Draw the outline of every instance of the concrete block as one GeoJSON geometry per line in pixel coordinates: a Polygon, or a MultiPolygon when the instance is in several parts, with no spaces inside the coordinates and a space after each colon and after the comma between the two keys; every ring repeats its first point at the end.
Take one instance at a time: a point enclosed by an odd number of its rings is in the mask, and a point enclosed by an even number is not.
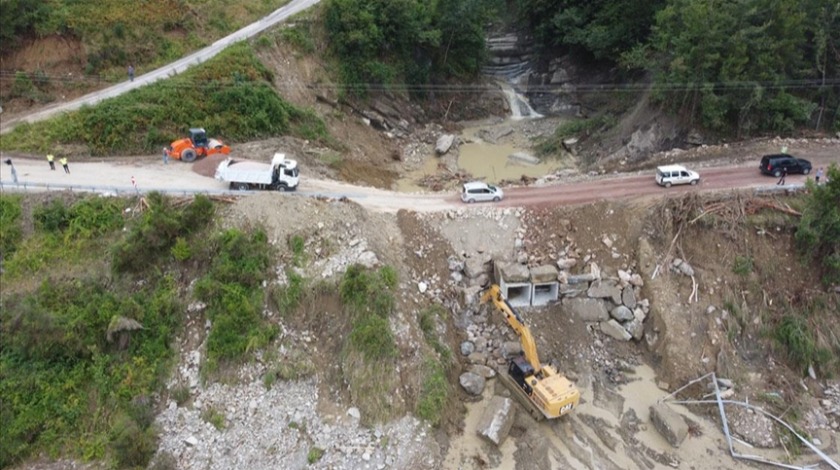
{"type": "Polygon", "coordinates": [[[523,283],[509,283],[502,279],[499,284],[502,294],[512,307],[526,307],[531,305],[533,284],[527,282],[523,283]]]}
{"type": "Polygon", "coordinates": [[[650,407],[650,419],[655,428],[666,440],[672,447],[678,448],[688,435],[688,426],[683,417],[672,409],[671,407],[664,403],[660,403],[650,407]]]}
{"type": "Polygon", "coordinates": [[[515,415],[515,407],[513,401],[509,398],[498,396],[494,396],[489,402],[482,415],[479,421],[477,429],[478,434],[498,446],[502,444],[508,435],[514,421],[515,415]]]}
{"type": "Polygon", "coordinates": [[[550,282],[548,283],[533,283],[532,301],[531,306],[543,306],[558,300],[559,296],[559,282],[550,282]]]}
{"type": "Polygon", "coordinates": [[[530,279],[532,283],[541,283],[556,282],[558,275],[558,270],[554,266],[548,265],[543,265],[541,266],[537,266],[530,269],[530,279]]]}

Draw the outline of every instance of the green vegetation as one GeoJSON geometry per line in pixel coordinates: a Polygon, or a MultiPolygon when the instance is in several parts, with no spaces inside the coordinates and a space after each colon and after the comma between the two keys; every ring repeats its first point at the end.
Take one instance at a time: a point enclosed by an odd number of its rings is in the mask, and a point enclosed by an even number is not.
{"type": "Polygon", "coordinates": [[[557,156],[562,154],[564,150],[563,141],[570,137],[586,137],[604,128],[608,128],[613,126],[617,123],[617,119],[611,114],[606,114],[590,118],[568,121],[563,123],[556,128],[553,134],[537,142],[536,149],[537,154],[541,156],[557,156]]]}
{"type": "Polygon", "coordinates": [[[196,283],[195,296],[207,304],[207,313],[212,323],[207,342],[207,357],[202,369],[205,374],[216,372],[221,361],[237,361],[243,359],[246,355],[264,347],[278,335],[278,325],[269,325],[262,315],[264,300],[262,283],[267,277],[270,260],[270,248],[264,231],[256,230],[246,233],[236,229],[229,229],[217,235],[211,242],[213,255],[209,272],[196,283]]]}
{"type": "Polygon", "coordinates": [[[201,125],[212,136],[238,141],[288,134],[312,140],[323,140],[327,138],[326,124],[311,111],[298,109],[281,98],[272,87],[272,74],[257,58],[248,44],[243,42],[231,46],[215,57],[173,78],[153,84],[89,107],[42,122],[19,125],[2,139],[0,146],[3,150],[22,150],[42,153],[63,145],[84,145],[91,155],[136,154],[141,151],[156,152],[163,146],[185,135],[188,127],[201,125]]]}
{"type": "Polygon", "coordinates": [[[642,4],[625,0],[584,1],[580,0],[518,0],[518,10],[545,55],[570,50],[608,64],[619,64],[629,71],[641,71],[654,78],[654,99],[678,115],[714,131],[741,136],[765,132],[788,133],[805,124],[824,129],[840,129],[840,92],[832,78],[840,75],[840,5],[834,0],[750,0],[738,2],[716,2],[708,0],[659,0],[642,4]]]}
{"type": "Polygon", "coordinates": [[[351,330],[342,350],[341,359],[342,370],[354,403],[359,407],[364,422],[371,423],[381,421],[399,412],[400,408],[390,395],[398,385],[398,375],[395,371],[395,361],[398,352],[389,319],[395,308],[396,302],[391,284],[396,284],[396,275],[394,269],[385,267],[377,271],[370,271],[359,265],[352,265],[345,271],[339,286],[339,296],[343,306],[351,321],[351,330]]]}
{"type": "Polygon", "coordinates": [[[23,236],[21,214],[21,197],[2,194],[0,197],[0,259],[6,260],[16,249],[23,236]]]}
{"type": "Polygon", "coordinates": [[[133,62],[139,70],[178,59],[189,52],[210,44],[214,41],[282,6],[288,0],[243,0],[233,3],[220,0],[187,0],[138,3],[126,0],[4,0],[0,13],[0,43],[9,49],[22,43],[23,37],[61,35],[80,39],[87,53],[87,73],[115,70],[119,80],[124,79],[127,65],[133,62]]]}
{"type": "Polygon", "coordinates": [[[436,356],[427,356],[424,364],[422,386],[420,395],[415,405],[415,414],[422,419],[429,421],[432,426],[438,426],[440,423],[452,393],[448,379],[447,372],[452,361],[452,356],[449,348],[442,344],[438,337],[436,324],[445,316],[446,310],[440,305],[436,304],[423,309],[419,315],[419,325],[427,344],[436,352],[436,356]]]}
{"type": "Polygon", "coordinates": [[[125,238],[111,248],[111,266],[115,273],[143,273],[148,271],[159,263],[165,255],[184,256],[183,250],[173,252],[179,238],[184,238],[206,227],[212,219],[215,211],[213,204],[206,196],[199,195],[188,205],[182,209],[173,208],[170,200],[159,193],[150,193],[145,199],[148,206],[143,212],[138,222],[134,225],[125,238]]]}
{"type": "MultiPolygon", "coordinates": [[[[801,371],[805,372],[809,366],[821,367],[827,371],[831,370],[832,355],[830,350],[818,346],[818,342],[814,333],[815,329],[806,316],[791,313],[784,316],[776,327],[774,333],[775,338],[785,349],[787,356],[801,371]]],[[[834,359],[835,366],[838,361],[834,359]]]]}
{"type": "Polygon", "coordinates": [[[309,464],[313,464],[317,462],[321,459],[325,452],[324,450],[318,447],[312,447],[309,451],[307,456],[307,460],[309,464]]]}
{"type": "Polygon", "coordinates": [[[282,286],[273,288],[271,296],[275,306],[281,315],[285,316],[293,312],[300,304],[305,295],[307,295],[305,279],[293,269],[286,270],[287,284],[282,286]]]}
{"type": "Polygon", "coordinates": [[[477,75],[485,57],[484,36],[484,25],[495,13],[500,2],[496,0],[451,0],[436,2],[427,2],[420,0],[331,0],[325,5],[324,18],[331,51],[339,58],[341,81],[350,93],[363,94],[369,90],[404,82],[410,91],[416,91],[415,87],[450,78],[471,78],[477,75]]]}
{"type": "Polygon", "coordinates": [[[840,167],[832,163],[827,172],[828,182],[817,186],[811,180],[807,184],[809,194],[806,198],[806,204],[795,237],[799,248],[809,265],[817,265],[822,270],[822,280],[825,285],[835,285],[840,284],[840,167]]]}
{"type": "Polygon", "coordinates": [[[754,267],[754,263],[752,257],[748,256],[739,256],[741,255],[735,257],[733,268],[733,272],[741,276],[747,276],[753,271],[754,267]]]}
{"type": "Polygon", "coordinates": [[[223,430],[226,426],[226,418],[224,414],[216,408],[211,406],[207,408],[201,412],[201,418],[206,422],[214,426],[219,431],[223,430]]]}

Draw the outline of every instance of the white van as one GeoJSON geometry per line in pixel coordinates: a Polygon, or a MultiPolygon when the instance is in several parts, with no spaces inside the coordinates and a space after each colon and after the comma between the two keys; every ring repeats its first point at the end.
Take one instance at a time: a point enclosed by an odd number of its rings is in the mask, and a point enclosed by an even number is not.
{"type": "Polygon", "coordinates": [[[695,185],[699,182],[700,178],[699,174],[680,165],[668,165],[666,166],[659,166],[656,170],[656,183],[667,188],[671,187],[672,185],[685,184],[695,185]]]}
{"type": "Polygon", "coordinates": [[[461,196],[462,201],[468,203],[490,201],[497,202],[504,198],[502,188],[482,182],[468,182],[463,185],[461,196]]]}

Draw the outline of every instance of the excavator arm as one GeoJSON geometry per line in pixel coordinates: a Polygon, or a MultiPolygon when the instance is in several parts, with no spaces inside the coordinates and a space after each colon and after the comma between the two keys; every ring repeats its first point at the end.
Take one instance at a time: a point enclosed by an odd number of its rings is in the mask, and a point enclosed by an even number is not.
{"type": "Polygon", "coordinates": [[[501,288],[497,285],[493,284],[482,293],[481,302],[484,303],[492,301],[495,307],[505,316],[505,320],[514,331],[520,339],[520,343],[524,353],[525,358],[534,370],[534,374],[539,374],[542,368],[538,355],[535,341],[527,325],[504,297],[501,292],[501,288]]]}

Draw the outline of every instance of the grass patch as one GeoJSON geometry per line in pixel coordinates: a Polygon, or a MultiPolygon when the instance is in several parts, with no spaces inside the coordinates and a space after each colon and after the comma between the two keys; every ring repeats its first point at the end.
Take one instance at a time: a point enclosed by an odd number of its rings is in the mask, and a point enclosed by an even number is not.
{"type": "Polygon", "coordinates": [[[306,292],[306,282],[305,278],[293,270],[286,270],[287,284],[282,286],[277,286],[272,289],[271,299],[273,300],[275,306],[282,316],[290,315],[300,304],[306,292]]]}
{"type": "Polygon", "coordinates": [[[136,154],[140,152],[157,152],[164,145],[184,136],[188,127],[204,126],[210,135],[236,142],[289,134],[309,140],[326,141],[328,137],[325,123],[311,111],[297,108],[280,97],[272,86],[273,75],[259,60],[246,42],[240,42],[229,47],[219,55],[175,77],[149,85],[89,107],[37,123],[19,125],[0,140],[0,149],[43,153],[65,145],[82,146],[92,155],[136,154]]]}
{"type": "Polygon", "coordinates": [[[2,194],[0,197],[0,259],[6,260],[16,249],[23,237],[22,224],[22,214],[21,203],[22,197],[17,195],[10,195],[2,194]]]}
{"type": "Polygon", "coordinates": [[[279,37],[282,41],[290,45],[305,55],[309,55],[314,53],[316,48],[313,39],[313,33],[310,22],[306,21],[301,21],[280,30],[279,37]]]}
{"type": "Polygon", "coordinates": [[[420,328],[424,335],[426,342],[438,353],[440,361],[447,364],[451,358],[451,352],[449,348],[440,342],[436,329],[437,321],[445,315],[446,311],[442,306],[436,304],[425,308],[420,312],[418,320],[420,328]]]}
{"type": "Polygon", "coordinates": [[[303,236],[299,235],[295,235],[289,238],[289,248],[291,249],[293,257],[293,265],[297,267],[301,267],[304,263],[306,258],[305,247],[305,240],[303,236]]]}
{"type": "Polygon", "coordinates": [[[415,412],[418,417],[427,421],[433,426],[439,426],[443,413],[448,403],[448,399],[451,395],[450,385],[447,379],[445,368],[438,359],[427,359],[425,366],[424,376],[422,388],[420,396],[415,408],[415,412]]]}
{"type": "Polygon", "coordinates": [[[325,452],[324,450],[318,447],[312,447],[309,451],[307,456],[307,460],[310,465],[315,463],[319,461],[323,456],[325,452]]]}
{"type": "Polygon", "coordinates": [[[733,268],[734,273],[740,276],[745,277],[752,273],[754,269],[754,265],[753,258],[749,256],[739,256],[741,255],[735,257],[733,268]]]}
{"type": "Polygon", "coordinates": [[[373,361],[395,357],[397,352],[394,338],[391,332],[388,320],[376,315],[368,315],[354,321],[352,330],[350,334],[350,346],[355,350],[361,353],[366,360],[373,361]]]}
{"type": "Polygon", "coordinates": [[[833,360],[830,350],[818,346],[817,338],[806,317],[799,314],[790,313],[783,316],[774,331],[774,336],[777,342],[783,346],[787,357],[802,373],[806,372],[809,366],[822,367],[826,366],[833,360]]]}
{"type": "Polygon", "coordinates": [[[220,411],[214,407],[209,407],[201,412],[201,418],[206,422],[214,426],[213,427],[220,431],[226,428],[226,418],[224,414],[220,411]]]}
{"type": "Polygon", "coordinates": [[[182,406],[188,402],[191,396],[190,387],[186,384],[180,384],[171,391],[171,398],[176,402],[178,406],[182,406]]]}

